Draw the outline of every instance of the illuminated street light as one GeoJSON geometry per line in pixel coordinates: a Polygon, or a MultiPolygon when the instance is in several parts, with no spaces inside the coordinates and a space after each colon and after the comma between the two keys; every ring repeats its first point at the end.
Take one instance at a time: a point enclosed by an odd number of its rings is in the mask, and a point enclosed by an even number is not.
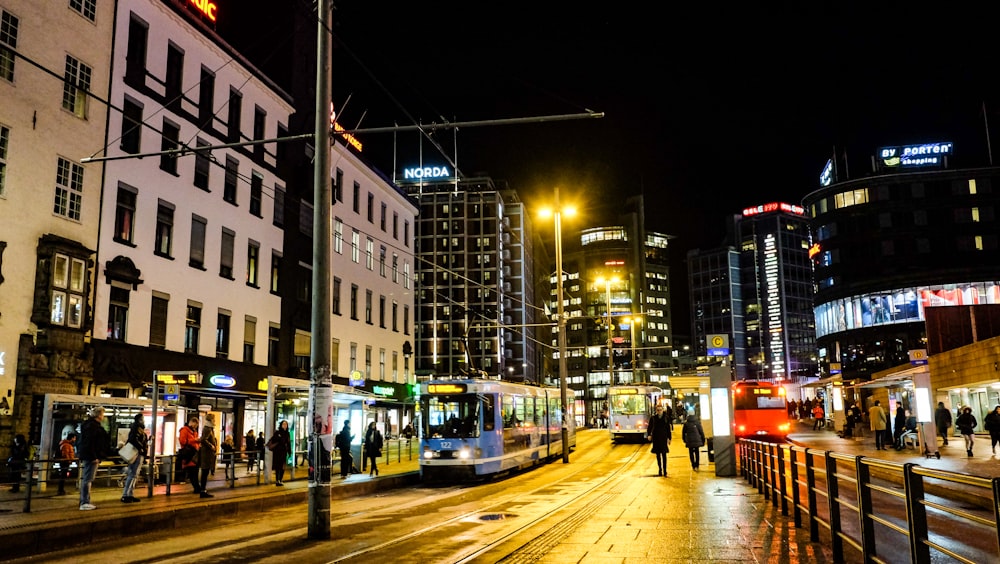
{"type": "Polygon", "coordinates": [[[635,342],[636,336],[635,325],[642,322],[641,314],[634,314],[630,317],[623,318],[625,322],[629,323],[630,327],[631,360],[631,365],[633,373],[633,377],[634,381],[638,381],[636,374],[636,365],[637,359],[635,342]]]}
{"type": "Polygon", "coordinates": [[[569,463],[568,402],[568,394],[567,379],[568,375],[566,337],[566,320],[564,310],[561,220],[563,214],[570,216],[575,215],[575,210],[571,207],[563,208],[560,203],[558,186],[555,190],[555,209],[544,208],[539,212],[542,217],[553,217],[555,236],[555,243],[557,286],[557,316],[559,359],[560,394],[562,413],[562,455],[563,463],[569,463]]]}
{"type": "Polygon", "coordinates": [[[604,284],[606,292],[606,309],[608,332],[607,342],[608,354],[609,381],[611,385],[615,385],[613,361],[613,341],[611,307],[611,285],[619,281],[618,277],[607,279],[602,277],[597,279],[597,284],[604,284]]]}

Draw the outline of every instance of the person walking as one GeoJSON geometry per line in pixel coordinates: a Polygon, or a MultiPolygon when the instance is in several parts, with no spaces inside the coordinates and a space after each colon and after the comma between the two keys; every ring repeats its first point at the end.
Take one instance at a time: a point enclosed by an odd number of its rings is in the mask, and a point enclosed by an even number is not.
{"type": "Polygon", "coordinates": [[[948,446],[948,430],[952,425],[952,415],[950,410],[944,406],[944,402],[938,402],[938,405],[935,411],[935,422],[938,434],[938,435],[942,437],[944,446],[948,446]]]}
{"type": "Polygon", "coordinates": [[[655,414],[650,420],[647,430],[647,439],[652,442],[652,447],[651,452],[655,454],[658,467],[658,476],[667,476],[667,455],[669,451],[669,443],[672,439],[672,424],[665,414],[662,405],[657,405],[655,409],[655,414]]]}
{"type": "Polygon", "coordinates": [[[704,431],[699,418],[695,416],[691,416],[684,424],[682,430],[682,439],[689,452],[689,457],[693,470],[698,471],[700,464],[700,449],[705,443],[705,438],[704,431]]]}
{"type": "Polygon", "coordinates": [[[353,464],[353,460],[351,452],[351,444],[354,438],[351,432],[349,421],[345,421],[341,432],[338,433],[335,446],[339,449],[341,458],[340,467],[341,478],[346,478],[350,472],[353,464]]]}
{"type": "Polygon", "coordinates": [[[379,475],[377,464],[378,458],[382,455],[383,437],[381,433],[377,428],[376,421],[370,422],[364,438],[365,455],[370,462],[369,473],[370,477],[379,475]]]}
{"type": "Polygon", "coordinates": [[[82,511],[93,510],[97,507],[91,503],[91,489],[100,461],[107,458],[110,450],[110,438],[102,423],[105,416],[105,409],[99,405],[91,410],[89,418],[82,423],[77,452],[78,458],[81,462],[82,468],[80,488],[80,504],[79,509],[82,511]]]}
{"type": "Polygon", "coordinates": [[[136,503],[140,501],[138,498],[134,497],[134,489],[141,466],[147,454],[148,446],[148,438],[145,431],[144,415],[140,413],[135,415],[133,421],[130,426],[129,433],[126,444],[130,444],[136,449],[138,453],[134,459],[127,464],[125,481],[122,493],[121,502],[126,503],[136,503]]]}
{"type": "Polygon", "coordinates": [[[217,463],[217,457],[219,449],[218,440],[214,433],[214,423],[210,420],[206,420],[199,440],[198,461],[198,468],[200,471],[200,477],[198,485],[199,494],[201,498],[211,498],[215,496],[207,492],[207,481],[210,474],[214,475],[217,463]]]}
{"type": "Polygon", "coordinates": [[[887,424],[887,419],[885,411],[882,408],[879,400],[875,400],[874,404],[868,411],[870,427],[875,436],[876,450],[885,450],[885,431],[887,424]]]}
{"type": "Polygon", "coordinates": [[[996,456],[996,448],[998,443],[1000,443],[1000,405],[997,405],[994,409],[984,417],[984,428],[989,432],[991,439],[992,453],[996,456]]]}
{"type": "Polygon", "coordinates": [[[961,414],[955,419],[955,424],[959,431],[964,437],[968,457],[973,457],[974,431],[978,423],[975,417],[973,416],[971,407],[966,406],[962,410],[961,414]]]}
{"type": "Polygon", "coordinates": [[[77,433],[71,432],[59,443],[59,455],[58,488],[57,495],[66,495],[65,483],[70,471],[70,462],[76,458],[75,449],[75,444],[77,440],[77,433]]]}
{"type": "Polygon", "coordinates": [[[256,458],[256,440],[254,430],[250,428],[245,437],[245,444],[244,448],[248,462],[247,471],[248,474],[252,473],[256,458]]]}
{"type": "Polygon", "coordinates": [[[235,449],[234,440],[231,435],[227,435],[224,440],[221,446],[221,450],[223,454],[223,460],[225,471],[225,479],[228,481],[235,478],[236,469],[235,468],[235,449]]]}
{"type": "Polygon", "coordinates": [[[22,474],[26,468],[29,455],[29,448],[24,434],[17,434],[14,438],[8,460],[8,469],[10,474],[10,478],[13,484],[10,492],[19,493],[22,479],[22,474]]]}
{"type": "Polygon", "coordinates": [[[258,469],[263,469],[265,461],[266,441],[263,431],[260,431],[255,441],[256,451],[256,460],[258,469]]]}
{"type": "Polygon", "coordinates": [[[817,401],[812,410],[812,414],[814,422],[813,430],[821,429],[825,428],[825,414],[824,409],[821,403],[817,401]]]}
{"type": "Polygon", "coordinates": [[[188,424],[181,428],[178,441],[181,447],[177,455],[181,470],[193,487],[193,493],[200,494],[202,491],[198,475],[198,471],[200,462],[199,454],[200,446],[200,440],[198,437],[199,415],[193,415],[188,419],[188,424]]]}
{"type": "Polygon", "coordinates": [[[278,428],[267,443],[267,447],[272,453],[272,464],[275,474],[275,486],[284,486],[283,480],[285,468],[286,460],[291,451],[291,440],[289,432],[289,425],[286,419],[279,423],[278,428]]]}

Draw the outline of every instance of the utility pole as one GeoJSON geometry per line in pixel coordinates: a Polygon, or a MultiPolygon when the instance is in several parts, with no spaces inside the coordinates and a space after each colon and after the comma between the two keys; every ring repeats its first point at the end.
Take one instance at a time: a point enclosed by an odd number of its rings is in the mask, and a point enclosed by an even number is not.
{"type": "Polygon", "coordinates": [[[330,499],[331,485],[330,480],[333,422],[332,418],[331,339],[331,316],[332,306],[331,283],[331,234],[330,212],[332,204],[332,181],[330,172],[331,110],[332,77],[331,73],[332,41],[329,30],[332,22],[332,0],[319,0],[318,7],[315,122],[313,250],[312,272],[311,373],[308,419],[310,423],[309,448],[313,471],[309,481],[308,506],[308,538],[313,539],[329,539],[331,535],[330,499]]]}

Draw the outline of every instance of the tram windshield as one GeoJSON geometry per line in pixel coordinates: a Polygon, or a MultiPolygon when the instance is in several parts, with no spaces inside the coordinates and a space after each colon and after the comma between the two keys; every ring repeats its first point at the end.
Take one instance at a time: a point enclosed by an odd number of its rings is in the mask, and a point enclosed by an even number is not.
{"type": "Polygon", "coordinates": [[[423,436],[431,438],[471,438],[479,436],[478,416],[480,403],[475,395],[463,395],[461,396],[431,396],[422,398],[423,424],[423,436]]]}
{"type": "Polygon", "coordinates": [[[613,395],[610,399],[612,413],[622,415],[629,415],[646,414],[648,411],[648,400],[646,396],[633,394],[629,394],[613,395]]]}

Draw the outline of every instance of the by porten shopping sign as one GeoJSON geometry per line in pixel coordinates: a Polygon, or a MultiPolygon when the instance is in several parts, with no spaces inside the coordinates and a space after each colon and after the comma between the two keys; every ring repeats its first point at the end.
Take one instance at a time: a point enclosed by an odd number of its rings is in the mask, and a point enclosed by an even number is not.
{"type": "Polygon", "coordinates": [[[953,153],[953,142],[937,142],[914,145],[882,147],[878,149],[878,161],[881,167],[889,169],[931,167],[938,167],[943,166],[945,158],[953,153]]]}

